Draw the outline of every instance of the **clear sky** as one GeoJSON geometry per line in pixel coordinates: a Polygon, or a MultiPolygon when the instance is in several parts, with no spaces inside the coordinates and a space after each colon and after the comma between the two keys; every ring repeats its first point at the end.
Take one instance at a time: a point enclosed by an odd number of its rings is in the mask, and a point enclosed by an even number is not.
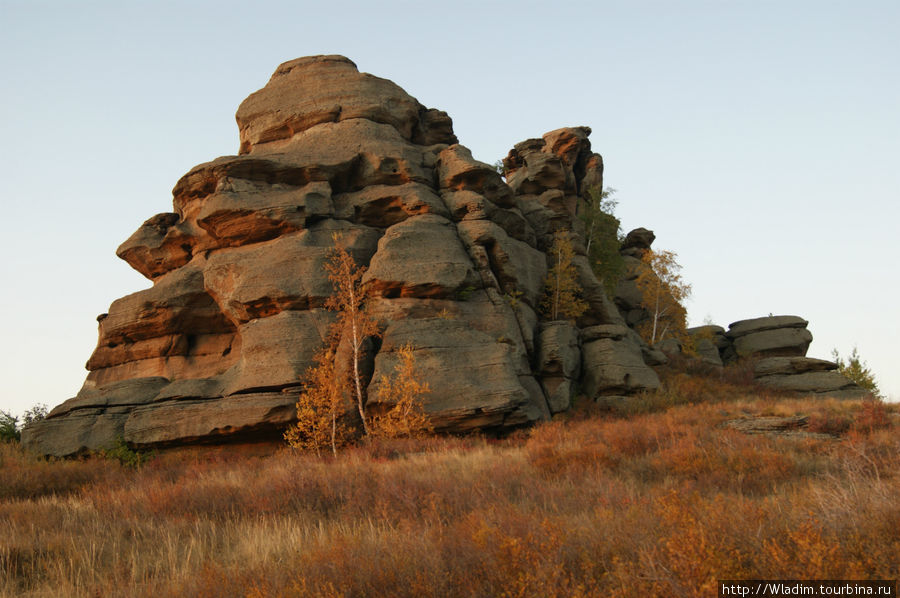
{"type": "Polygon", "coordinates": [[[693,324],[709,319],[721,325],[770,313],[803,315],[815,338],[808,355],[827,358],[834,347],[845,355],[856,345],[889,396],[900,398],[897,340],[900,335],[897,228],[900,209],[900,1],[718,1],[524,2],[255,2],[0,0],[0,195],[4,212],[0,221],[3,341],[0,345],[0,409],[20,413],[37,402],[54,406],[78,392],[96,337],[96,320],[113,300],[150,284],[115,256],[115,250],[146,218],[171,209],[171,187],[192,166],[239,149],[234,113],[241,100],[264,84],[279,63],[299,56],[336,53],[353,58],[360,70],[393,80],[426,105],[449,112],[460,140],[480,159],[493,164],[516,142],[563,126],[590,125],[594,149],[605,157],[606,183],[616,189],[624,230],[644,226],[657,232],[656,247],[676,251],[695,292],[687,307],[693,324]]]}

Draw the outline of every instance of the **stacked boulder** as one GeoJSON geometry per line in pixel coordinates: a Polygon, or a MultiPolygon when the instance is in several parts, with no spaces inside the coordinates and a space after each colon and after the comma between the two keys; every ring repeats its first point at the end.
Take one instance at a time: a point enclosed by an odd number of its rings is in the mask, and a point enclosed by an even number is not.
{"type": "Polygon", "coordinates": [[[588,189],[602,184],[603,159],[591,150],[588,127],[559,129],[516,145],[505,160],[508,183],[489,165],[478,161],[456,139],[447,113],[425,107],[392,82],[359,72],[353,62],[341,56],[316,56],[289,61],[278,68],[266,86],[242,102],[236,116],[240,134],[240,153],[194,167],[173,188],[174,211],[149,218],[118,250],[118,255],[153,282],[152,287],[117,300],[99,318],[99,344],[87,364],[89,373],[81,391],[23,434],[24,445],[41,454],[68,455],[112,446],[119,437],[135,448],[253,439],[277,439],[294,418],[297,392],[334,315],[324,308],[332,289],[324,267],[338,242],[367,270],[363,281],[372,293],[370,308],[383,327],[382,337],[370,339],[364,368],[370,410],[378,410],[378,380],[394,371],[401,345],[412,343],[418,372],[432,387],[424,406],[433,426],[440,431],[505,430],[540,420],[566,408],[576,385],[592,398],[623,395],[658,386],[658,378],[642,359],[645,351],[592,272],[578,234],[576,212],[588,189]],[[574,239],[578,280],[590,309],[575,322],[546,322],[538,307],[548,266],[547,249],[558,230],[574,239]]]}
{"type": "Polygon", "coordinates": [[[645,251],[650,249],[655,237],[654,232],[643,228],[638,228],[629,232],[621,244],[619,253],[622,257],[624,265],[624,275],[618,282],[615,292],[614,301],[622,316],[630,327],[634,328],[649,318],[649,314],[643,306],[643,295],[636,282],[641,264],[641,259],[645,251]]]}
{"type": "Polygon", "coordinates": [[[805,357],[812,338],[807,321],[796,316],[766,316],[732,323],[727,331],[720,327],[711,325],[693,328],[687,331],[694,336],[697,350],[703,360],[713,363],[719,357],[719,364],[732,362],[746,357],[754,360],[754,381],[762,386],[806,395],[827,396],[841,398],[857,398],[865,395],[866,391],[840,373],[836,363],[820,359],[805,357]]]}
{"type": "Polygon", "coordinates": [[[750,357],[789,356],[805,356],[812,339],[812,335],[807,328],[809,322],[797,316],[770,316],[734,322],[730,325],[728,331],[723,334],[730,343],[724,350],[723,358],[726,363],[739,358],[750,357]]]}

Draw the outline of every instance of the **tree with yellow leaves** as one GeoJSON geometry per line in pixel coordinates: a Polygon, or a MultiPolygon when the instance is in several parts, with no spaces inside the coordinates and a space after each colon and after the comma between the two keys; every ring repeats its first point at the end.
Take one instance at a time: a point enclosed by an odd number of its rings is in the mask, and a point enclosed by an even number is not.
{"type": "Polygon", "coordinates": [[[423,397],[431,391],[428,383],[420,380],[416,372],[414,350],[412,344],[408,343],[398,349],[398,362],[395,367],[393,379],[382,375],[379,387],[378,402],[393,405],[391,409],[382,414],[377,414],[372,417],[369,427],[371,435],[384,438],[415,437],[430,433],[432,429],[423,407],[423,397]]]}
{"type": "Polygon", "coordinates": [[[285,432],[285,438],[292,447],[307,450],[314,450],[321,457],[321,449],[330,446],[333,454],[337,455],[337,448],[347,440],[349,431],[343,423],[345,408],[342,391],[346,384],[335,371],[334,347],[337,343],[331,338],[329,343],[317,353],[314,359],[316,364],[308,369],[305,376],[306,382],[297,402],[297,423],[285,432]]]}
{"type": "Polygon", "coordinates": [[[304,386],[297,403],[297,423],[286,431],[285,438],[292,447],[315,451],[319,454],[321,449],[330,445],[333,453],[350,438],[351,432],[345,425],[346,406],[345,395],[353,395],[364,432],[368,433],[368,418],[365,411],[365,401],[360,363],[364,355],[364,343],[367,338],[380,335],[380,329],[366,309],[367,294],[360,284],[366,267],[359,267],[336,235],[334,239],[336,245],[324,267],[332,284],[333,292],[326,302],[326,308],[337,313],[337,319],[331,326],[323,347],[314,358],[315,364],[305,372],[304,386]],[[343,338],[349,347],[351,364],[346,368],[337,362],[338,348],[343,338]]]}
{"type": "Polygon", "coordinates": [[[654,251],[648,248],[643,254],[635,283],[642,294],[642,307],[650,314],[650,320],[638,329],[645,341],[652,345],[664,339],[668,336],[681,340],[686,339],[686,311],[682,304],[691,294],[691,285],[683,281],[680,272],[682,268],[677,262],[677,253],[670,251],[654,251]]]}
{"type": "Polygon", "coordinates": [[[360,368],[366,338],[381,336],[381,329],[366,309],[367,294],[361,283],[366,267],[357,265],[353,258],[342,245],[339,236],[334,236],[337,246],[325,267],[334,290],[325,307],[337,313],[337,320],[334,325],[334,337],[345,337],[349,343],[351,354],[351,381],[358,411],[365,434],[369,433],[360,368]]]}
{"type": "Polygon", "coordinates": [[[552,320],[575,320],[588,309],[588,304],[580,297],[582,290],[578,282],[578,273],[573,263],[574,251],[568,233],[559,230],[554,236],[554,240],[549,252],[553,264],[549,270],[544,283],[545,290],[541,304],[542,312],[552,320]]]}

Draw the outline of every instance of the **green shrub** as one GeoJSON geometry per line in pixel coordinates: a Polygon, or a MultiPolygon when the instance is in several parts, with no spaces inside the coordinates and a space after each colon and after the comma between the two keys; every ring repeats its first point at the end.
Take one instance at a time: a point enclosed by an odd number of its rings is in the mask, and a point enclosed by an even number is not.
{"type": "Polygon", "coordinates": [[[620,220],[613,215],[617,202],[612,196],[616,189],[608,188],[601,190],[598,186],[588,190],[587,194],[589,198],[583,205],[583,209],[579,215],[585,225],[585,246],[592,269],[610,297],[614,296],[616,287],[619,281],[625,275],[625,263],[619,252],[621,240],[620,220]]]}
{"type": "Polygon", "coordinates": [[[134,450],[127,443],[122,436],[118,436],[113,447],[100,451],[100,455],[106,458],[118,461],[121,465],[135,469],[140,467],[152,456],[150,453],[134,450]]]}
{"type": "Polygon", "coordinates": [[[7,412],[0,410],[0,442],[18,442],[20,439],[20,433],[18,421],[18,417],[14,416],[7,412]]]}
{"type": "Polygon", "coordinates": [[[876,398],[881,398],[881,394],[877,384],[873,373],[866,362],[862,360],[855,346],[845,361],[835,348],[832,352],[833,361],[838,365],[839,372],[857,384],[864,389],[868,391],[876,398]]]}

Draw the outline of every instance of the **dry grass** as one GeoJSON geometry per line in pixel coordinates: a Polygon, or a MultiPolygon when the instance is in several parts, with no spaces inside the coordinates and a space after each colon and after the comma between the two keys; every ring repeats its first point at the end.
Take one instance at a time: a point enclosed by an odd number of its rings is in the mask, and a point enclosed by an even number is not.
{"type": "Polygon", "coordinates": [[[68,597],[469,596],[711,596],[718,578],[887,579],[900,577],[900,443],[895,409],[876,403],[802,400],[763,395],[722,375],[690,376],[666,371],[664,391],[612,412],[584,405],[572,416],[499,441],[480,438],[397,441],[349,450],[335,459],[319,459],[285,450],[220,449],[160,454],[136,471],[108,460],[38,463],[8,444],[0,448],[0,596],[68,597]],[[840,439],[750,436],[719,426],[731,418],[753,415],[800,414],[849,421],[840,439]]]}

